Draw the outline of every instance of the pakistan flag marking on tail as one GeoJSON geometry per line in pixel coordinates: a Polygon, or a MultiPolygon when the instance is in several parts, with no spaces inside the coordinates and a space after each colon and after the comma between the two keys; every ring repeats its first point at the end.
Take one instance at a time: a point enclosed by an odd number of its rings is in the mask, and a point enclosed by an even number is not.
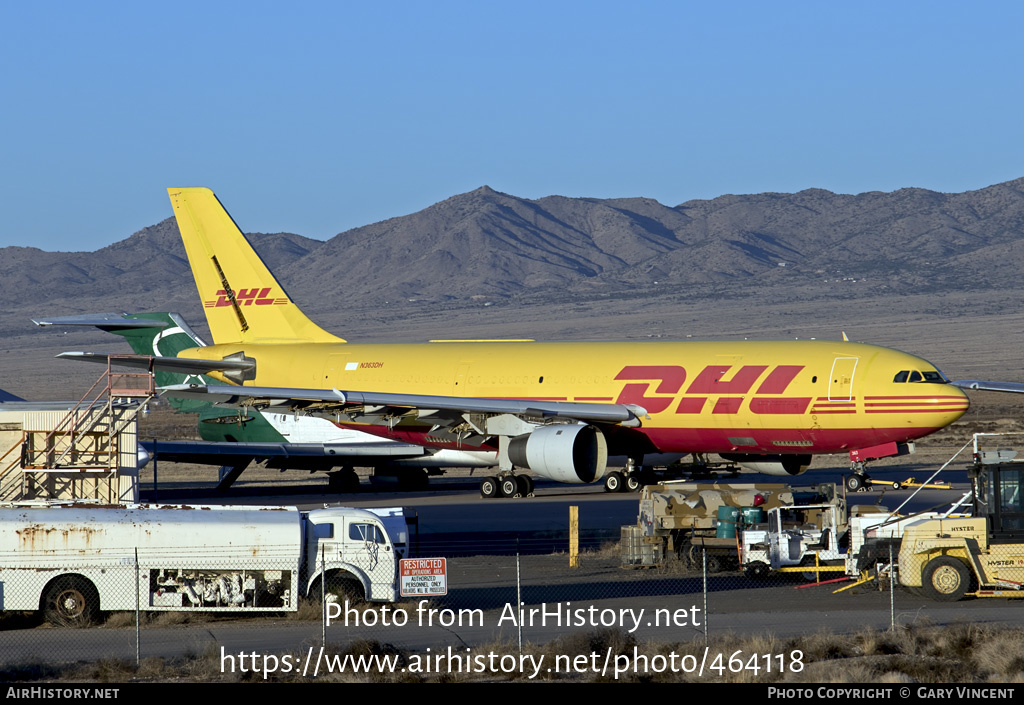
{"type": "MultiPolygon", "coordinates": [[[[178,313],[137,313],[123,315],[123,325],[115,320],[99,327],[125,338],[135,354],[163,357],[175,357],[183,350],[207,345],[178,313]]],[[[217,409],[207,401],[171,398],[169,402],[176,411],[199,414],[199,430],[201,438],[210,441],[253,442],[286,442],[285,438],[258,412],[252,410],[242,413],[236,410],[217,409]]],[[[154,374],[157,387],[185,384],[209,385],[222,383],[205,375],[156,370],[154,374]]]]}

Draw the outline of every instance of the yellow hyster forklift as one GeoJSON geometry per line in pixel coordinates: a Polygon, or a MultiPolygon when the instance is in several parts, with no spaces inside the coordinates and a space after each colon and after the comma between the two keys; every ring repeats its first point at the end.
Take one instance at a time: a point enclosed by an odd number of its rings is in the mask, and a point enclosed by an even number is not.
{"type": "Polygon", "coordinates": [[[983,464],[977,457],[969,472],[973,485],[973,516],[923,519],[906,525],[899,551],[899,580],[906,588],[940,601],[955,601],[967,596],[987,597],[991,596],[1024,597],[1024,463],[1014,462],[983,464]]]}

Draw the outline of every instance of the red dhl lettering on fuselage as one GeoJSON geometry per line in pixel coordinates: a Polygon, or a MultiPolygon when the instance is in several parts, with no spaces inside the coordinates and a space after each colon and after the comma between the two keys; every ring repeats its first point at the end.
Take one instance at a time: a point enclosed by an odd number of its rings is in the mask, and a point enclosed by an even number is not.
{"type": "MultiPolygon", "coordinates": [[[[270,305],[284,305],[290,303],[286,297],[270,297],[271,287],[259,288],[239,289],[234,295],[235,301],[240,305],[248,306],[255,305],[263,306],[270,305]]],[[[232,293],[228,290],[221,289],[216,292],[218,298],[214,300],[204,300],[204,307],[209,308],[230,306],[232,293]]]]}
{"type": "Polygon", "coordinates": [[[687,380],[686,370],[680,366],[638,366],[625,366],[614,379],[631,381],[625,385],[615,401],[620,404],[636,404],[653,414],[671,410],[676,414],[701,414],[711,396],[717,397],[712,410],[712,414],[738,414],[745,396],[731,396],[750,394],[771,396],[754,396],[749,403],[749,410],[756,414],[803,414],[812,401],[812,397],[782,397],[804,365],[777,365],[766,375],[769,365],[747,365],[740,367],[730,375],[731,365],[710,365],[700,371],[679,397],[687,380]]]}

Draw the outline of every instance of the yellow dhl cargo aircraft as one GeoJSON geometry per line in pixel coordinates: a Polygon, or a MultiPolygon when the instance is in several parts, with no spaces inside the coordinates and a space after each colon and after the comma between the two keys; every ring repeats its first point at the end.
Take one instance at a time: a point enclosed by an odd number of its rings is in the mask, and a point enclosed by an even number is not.
{"type": "Polygon", "coordinates": [[[190,365],[227,383],[216,387],[172,387],[171,396],[198,396],[227,405],[270,407],[320,415],[381,437],[432,447],[497,452],[501,476],[485,478],[480,490],[487,496],[530,487],[516,467],[562,482],[595,482],[605,475],[608,455],[629,456],[628,470],[640,470],[645,455],[663,453],[717,454],[763,472],[792,476],[806,471],[813,455],[849,452],[857,473],[847,478],[852,490],[864,483],[862,461],[903,452],[906,443],[947,426],[968,410],[967,397],[926,360],[888,348],[842,341],[626,342],[439,341],[417,344],[353,344],[324,331],[302,313],[259,258],[211,190],[203,188],[173,188],[168,191],[215,344],[182,351],[174,363],[190,365]]]}

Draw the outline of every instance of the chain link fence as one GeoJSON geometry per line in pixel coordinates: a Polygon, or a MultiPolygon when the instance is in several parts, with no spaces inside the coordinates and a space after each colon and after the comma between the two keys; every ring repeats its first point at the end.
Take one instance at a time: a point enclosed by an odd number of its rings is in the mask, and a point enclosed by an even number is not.
{"type": "Polygon", "coordinates": [[[876,548],[851,577],[829,565],[803,565],[788,571],[752,570],[739,564],[739,555],[690,546],[653,561],[637,563],[627,543],[611,541],[581,553],[573,568],[566,552],[531,553],[528,540],[510,554],[507,540],[447,559],[446,595],[366,602],[371,574],[382,557],[370,550],[347,570],[322,570],[332,560],[322,552],[317,565],[306,569],[269,546],[244,562],[230,561],[216,551],[196,552],[187,558],[127,553],[115,560],[56,563],[30,569],[9,567],[16,559],[0,555],[3,611],[0,615],[0,663],[8,674],[51,670],[55,665],[115,660],[135,665],[153,658],[172,660],[200,656],[211,659],[221,673],[250,673],[271,667],[276,676],[336,667],[322,660],[331,650],[361,648],[378,653],[439,657],[438,669],[461,669],[479,655],[519,658],[538,645],[557,643],[561,655],[592,668],[641,644],[681,653],[744,635],[782,639],[815,632],[852,633],[869,628],[885,630],[926,618],[937,623],[953,623],[994,608],[1009,620],[1005,600],[953,602],[959,597],[1003,591],[1017,593],[1020,583],[1007,577],[1008,566],[1023,563],[1013,551],[986,545],[984,561],[969,554],[972,538],[959,537],[962,549],[932,546],[929,553],[900,553],[897,542],[876,548]]]}

